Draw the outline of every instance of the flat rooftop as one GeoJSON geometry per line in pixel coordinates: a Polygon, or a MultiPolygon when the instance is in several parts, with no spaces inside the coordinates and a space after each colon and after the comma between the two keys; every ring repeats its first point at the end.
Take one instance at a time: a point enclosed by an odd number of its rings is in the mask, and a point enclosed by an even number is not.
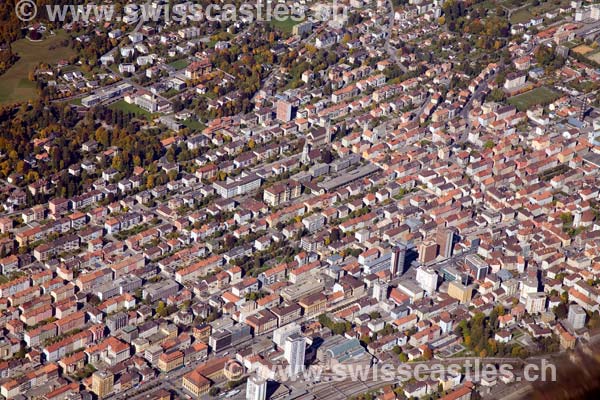
{"type": "Polygon", "coordinates": [[[327,191],[331,191],[365,177],[378,171],[379,171],[379,167],[373,164],[368,164],[349,172],[342,174],[339,176],[330,180],[319,183],[319,186],[327,191]]]}

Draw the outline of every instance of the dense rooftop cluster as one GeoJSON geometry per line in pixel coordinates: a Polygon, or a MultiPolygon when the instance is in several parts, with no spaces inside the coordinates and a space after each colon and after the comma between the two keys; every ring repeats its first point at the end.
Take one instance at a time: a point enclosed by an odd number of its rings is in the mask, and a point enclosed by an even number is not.
{"type": "MultiPolygon", "coordinates": [[[[36,75],[45,106],[34,104],[6,112],[15,135],[2,139],[0,241],[0,393],[6,399],[197,398],[227,392],[227,398],[267,399],[418,398],[468,399],[476,393],[498,399],[521,386],[519,372],[472,378],[460,372],[439,379],[381,382],[371,376],[363,382],[332,382],[333,371],[344,366],[404,365],[480,358],[517,364],[594,342],[600,322],[600,141],[598,45],[600,6],[559,2],[516,22],[511,2],[498,2],[495,11],[475,2],[408,1],[396,3],[350,0],[348,19],[317,20],[330,6],[319,3],[302,5],[311,19],[288,27],[238,23],[159,28],[151,24],[106,24],[103,29],[67,23],[76,47],[89,42],[99,46],[93,66],[81,61],[39,66],[36,75]],[[288,380],[313,367],[324,372],[318,379],[288,380]],[[94,35],[107,35],[112,42],[99,45],[94,35]],[[37,118],[39,122],[24,129],[17,124],[37,118]]],[[[44,33],[59,27],[37,24],[29,29],[44,33]]]]}

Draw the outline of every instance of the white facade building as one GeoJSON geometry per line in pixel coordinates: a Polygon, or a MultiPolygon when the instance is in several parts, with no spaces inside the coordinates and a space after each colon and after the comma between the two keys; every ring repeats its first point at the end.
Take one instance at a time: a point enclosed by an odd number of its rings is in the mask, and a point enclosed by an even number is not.
{"type": "Polygon", "coordinates": [[[248,379],[247,383],[246,398],[248,400],[265,400],[267,393],[267,381],[263,379],[256,376],[253,376],[248,379]]]}
{"type": "Polygon", "coordinates": [[[285,358],[289,364],[289,370],[290,376],[295,376],[300,373],[304,370],[305,352],[305,345],[306,339],[298,333],[288,336],[285,343],[284,354],[285,358]]]}

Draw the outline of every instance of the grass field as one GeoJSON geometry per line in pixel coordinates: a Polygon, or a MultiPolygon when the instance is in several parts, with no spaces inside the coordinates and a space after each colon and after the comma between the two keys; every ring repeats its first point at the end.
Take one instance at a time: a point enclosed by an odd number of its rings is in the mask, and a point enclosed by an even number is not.
{"type": "Polygon", "coordinates": [[[151,120],[152,114],[134,104],[129,104],[123,100],[119,100],[121,101],[116,102],[108,107],[114,110],[120,110],[126,113],[131,113],[139,117],[144,118],[151,120]]]}
{"type": "Polygon", "coordinates": [[[26,101],[37,97],[36,87],[35,83],[29,80],[29,73],[41,62],[52,64],[62,59],[69,58],[75,54],[72,49],[65,47],[60,47],[60,42],[67,37],[63,31],[40,42],[32,42],[26,39],[22,39],[12,43],[12,49],[20,58],[7,72],[0,76],[0,103],[9,103],[26,101]]]}
{"type": "MultiPolygon", "coordinates": [[[[542,16],[547,12],[557,10],[561,6],[567,6],[571,2],[568,0],[559,0],[545,1],[541,0],[537,6],[531,6],[525,7],[513,12],[509,21],[513,24],[518,23],[523,23],[528,21],[535,16],[542,16]]],[[[510,9],[514,9],[526,3],[521,0],[517,0],[504,5],[510,9]]]]}
{"type": "Polygon", "coordinates": [[[170,66],[178,70],[185,68],[190,64],[188,60],[186,59],[180,59],[169,64],[169,66],[170,66]]]}
{"type": "Polygon", "coordinates": [[[204,124],[195,119],[189,119],[182,122],[184,126],[185,126],[193,131],[201,131],[205,128],[204,124]]]}
{"type": "Polygon", "coordinates": [[[168,99],[178,94],[180,91],[177,90],[173,88],[166,91],[167,92],[162,93],[162,96],[168,99]]]}
{"type": "Polygon", "coordinates": [[[594,52],[596,53],[588,54],[586,56],[587,58],[595,62],[600,64],[600,52],[594,52]]]}
{"type": "Polygon", "coordinates": [[[583,44],[571,49],[575,52],[579,54],[585,55],[586,54],[594,51],[594,48],[584,44],[583,44]]]}
{"type": "Polygon", "coordinates": [[[523,23],[524,23],[530,20],[533,16],[527,8],[523,8],[515,12],[511,15],[510,21],[512,24],[523,23]]]}
{"type": "Polygon", "coordinates": [[[535,105],[542,104],[547,104],[555,100],[560,97],[560,94],[546,87],[541,86],[530,91],[510,98],[508,102],[516,107],[519,111],[523,111],[528,109],[535,105]]]}
{"type": "Polygon", "coordinates": [[[270,24],[277,29],[287,33],[292,33],[292,28],[300,22],[292,20],[290,16],[288,18],[280,20],[275,19],[274,17],[270,22],[270,24]]]}

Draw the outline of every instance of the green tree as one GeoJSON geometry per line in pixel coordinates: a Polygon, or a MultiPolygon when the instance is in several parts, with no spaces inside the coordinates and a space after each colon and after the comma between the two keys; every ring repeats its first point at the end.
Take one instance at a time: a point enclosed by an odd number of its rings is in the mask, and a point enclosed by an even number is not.
{"type": "Polygon", "coordinates": [[[567,308],[565,304],[561,302],[558,306],[554,307],[553,311],[558,319],[563,319],[567,317],[567,308]]]}
{"type": "Polygon", "coordinates": [[[426,347],[423,353],[423,359],[427,361],[432,359],[433,358],[433,354],[431,349],[428,347],[426,347]]]}
{"type": "Polygon", "coordinates": [[[109,140],[110,140],[108,131],[105,128],[101,127],[96,130],[95,135],[95,140],[103,146],[106,147],[110,146],[109,145],[109,140]]]}
{"type": "Polygon", "coordinates": [[[167,315],[167,309],[166,305],[163,301],[159,301],[156,311],[157,315],[161,317],[166,317],[167,315]]]}
{"type": "Polygon", "coordinates": [[[506,95],[504,91],[502,89],[496,88],[495,90],[494,88],[490,94],[491,101],[492,100],[498,102],[500,102],[506,100],[506,95]]]}

